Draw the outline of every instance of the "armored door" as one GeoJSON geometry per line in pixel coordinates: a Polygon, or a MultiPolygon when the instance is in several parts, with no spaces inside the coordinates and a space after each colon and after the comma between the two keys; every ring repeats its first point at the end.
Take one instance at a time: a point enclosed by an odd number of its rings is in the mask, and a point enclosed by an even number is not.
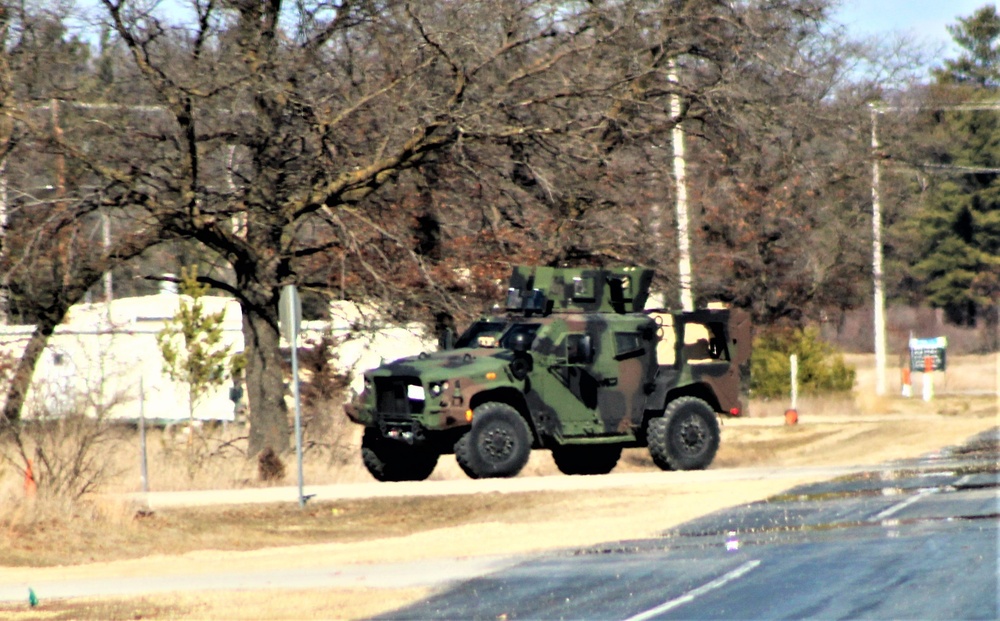
{"type": "Polygon", "coordinates": [[[643,345],[642,337],[637,333],[615,333],[607,331],[606,326],[593,326],[593,330],[563,333],[539,372],[536,389],[545,405],[545,409],[549,416],[553,416],[560,435],[565,438],[628,434],[631,420],[641,419],[643,398],[644,362],[651,355],[651,348],[643,345]]]}

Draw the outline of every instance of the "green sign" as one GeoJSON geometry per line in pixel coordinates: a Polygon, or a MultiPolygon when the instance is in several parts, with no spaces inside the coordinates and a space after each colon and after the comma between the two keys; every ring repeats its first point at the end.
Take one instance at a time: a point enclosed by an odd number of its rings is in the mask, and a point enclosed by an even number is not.
{"type": "Polygon", "coordinates": [[[911,338],[909,342],[911,372],[924,372],[928,367],[928,361],[931,371],[944,371],[946,367],[946,354],[947,340],[944,336],[935,338],[923,339],[911,338]]]}

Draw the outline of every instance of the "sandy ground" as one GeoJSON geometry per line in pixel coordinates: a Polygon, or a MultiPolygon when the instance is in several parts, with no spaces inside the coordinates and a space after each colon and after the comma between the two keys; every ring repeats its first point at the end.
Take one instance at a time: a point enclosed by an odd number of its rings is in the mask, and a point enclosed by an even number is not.
{"type": "MultiPolygon", "coordinates": [[[[513,479],[510,492],[498,487],[481,492],[463,492],[470,484],[445,457],[438,469],[442,495],[464,493],[471,508],[505,493],[541,495],[522,509],[468,522],[457,516],[454,526],[418,531],[401,537],[325,543],[239,552],[203,550],[177,556],[160,556],[66,567],[38,568],[0,568],[0,582],[36,582],[85,577],[147,576],[151,580],[170,575],[207,575],[237,567],[271,569],[372,566],[376,564],[524,554],[656,535],[677,524],[726,507],[767,498],[795,485],[836,476],[839,468],[871,465],[927,454],[998,425],[996,398],[988,398],[956,405],[943,402],[932,408],[911,407],[897,413],[832,412],[810,413],[801,408],[800,425],[788,426],[777,416],[725,421],[722,446],[712,469],[697,473],[656,473],[643,450],[628,451],[616,471],[607,477],[565,477],[554,474],[550,456],[540,451],[533,455],[529,472],[546,491],[523,491],[513,479]],[[558,491],[561,481],[573,481],[571,488],[558,491]]],[[[427,595],[441,585],[392,588],[373,580],[355,588],[176,593],[102,600],[68,600],[33,609],[24,606],[0,605],[0,616],[7,618],[113,618],[230,619],[358,618],[397,608],[427,595]]]]}

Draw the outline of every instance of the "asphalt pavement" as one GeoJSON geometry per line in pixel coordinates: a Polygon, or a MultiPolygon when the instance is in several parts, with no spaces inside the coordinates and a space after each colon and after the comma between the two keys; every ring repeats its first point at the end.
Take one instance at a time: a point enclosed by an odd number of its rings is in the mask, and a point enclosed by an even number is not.
{"type": "Polygon", "coordinates": [[[964,444],[917,459],[891,463],[875,471],[850,474],[827,482],[801,486],[766,501],[739,506],[686,523],[655,538],[550,554],[460,583],[426,601],[382,615],[378,619],[474,619],[509,621],[517,619],[589,619],[639,621],[654,619],[1000,619],[998,552],[1000,545],[1000,430],[994,429],[964,444]]]}

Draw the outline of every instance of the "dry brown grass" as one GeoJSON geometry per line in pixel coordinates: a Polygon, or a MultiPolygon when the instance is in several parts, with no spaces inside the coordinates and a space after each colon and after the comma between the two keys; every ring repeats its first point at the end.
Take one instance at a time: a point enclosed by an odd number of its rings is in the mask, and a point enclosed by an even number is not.
{"type": "Polygon", "coordinates": [[[543,521],[574,502],[578,492],[558,491],[545,494],[528,493],[382,498],[309,503],[303,510],[293,503],[167,509],[139,517],[134,510],[103,516],[78,514],[65,519],[42,517],[8,528],[0,537],[0,567],[40,567],[114,561],[160,555],[177,556],[201,550],[242,551],[333,542],[342,544],[384,538],[400,538],[464,524],[493,522],[543,521]]]}
{"type": "MultiPolygon", "coordinates": [[[[246,427],[231,425],[202,428],[190,437],[182,429],[150,429],[147,434],[148,482],[151,491],[241,488],[295,484],[294,453],[284,456],[286,477],[282,480],[264,484],[257,479],[257,463],[244,458],[246,427]],[[197,466],[192,469],[189,456],[192,443],[197,466]]],[[[948,415],[1000,412],[1000,397],[996,397],[998,368],[997,355],[959,356],[951,358],[946,379],[942,373],[940,392],[977,391],[984,394],[974,396],[941,394],[927,405],[919,397],[919,383],[915,388],[918,397],[906,400],[899,397],[899,370],[889,372],[889,395],[874,397],[874,367],[872,355],[848,355],[847,360],[858,368],[857,390],[850,396],[799,397],[798,410],[802,418],[816,417],[931,412],[948,415]]],[[[361,430],[346,419],[337,403],[323,402],[307,427],[304,477],[308,485],[367,482],[371,480],[358,458],[361,430]]],[[[124,435],[107,457],[116,476],[105,482],[102,491],[112,493],[141,491],[139,434],[134,430],[124,435]]],[[[790,404],[786,398],[767,401],[755,400],[749,404],[750,417],[781,417],[790,404]]],[[[535,452],[522,476],[552,473],[551,459],[546,452],[535,452]]],[[[21,487],[23,475],[0,463],[0,493],[21,487]]],[[[431,479],[446,480],[464,476],[450,458],[444,457],[431,479]]],[[[649,465],[640,454],[622,461],[643,468],[649,465]]]]}
{"type": "MultiPolygon", "coordinates": [[[[972,392],[997,394],[1000,389],[1000,353],[974,355],[948,356],[947,371],[934,373],[934,383],[936,392],[944,394],[972,392]]],[[[857,368],[856,394],[874,393],[875,379],[874,356],[869,354],[844,354],[845,362],[853,365],[857,368]]],[[[893,396],[901,395],[902,383],[902,370],[905,362],[901,356],[890,357],[886,375],[888,393],[893,396]]],[[[911,379],[915,395],[919,397],[923,373],[913,373],[911,379]]]]}
{"type": "Polygon", "coordinates": [[[369,589],[341,589],[333,591],[295,591],[275,590],[199,593],[173,593],[137,598],[78,599],[66,600],[42,600],[38,607],[30,608],[27,604],[15,605],[0,605],[0,617],[10,621],[109,621],[145,619],[189,619],[194,620],[217,619],[256,621],[299,619],[353,619],[366,618],[404,606],[427,595],[428,589],[373,590],[369,589]]]}
{"type": "MultiPolygon", "coordinates": [[[[948,359],[948,371],[934,373],[934,397],[930,403],[921,400],[923,373],[912,374],[911,381],[913,397],[902,398],[902,383],[901,360],[890,360],[890,366],[886,371],[887,395],[875,396],[875,373],[874,356],[870,354],[844,354],[845,361],[856,367],[857,375],[854,392],[849,395],[799,396],[797,410],[802,415],[821,416],[924,413],[957,414],[968,409],[996,413],[1000,412],[1000,354],[954,356],[948,359]]],[[[752,400],[749,407],[749,417],[768,417],[781,416],[790,406],[790,399],[752,400]]]]}
{"type": "MultiPolygon", "coordinates": [[[[378,537],[404,537],[414,533],[479,521],[524,519],[527,512],[547,516],[544,506],[552,509],[573,502],[573,493],[486,495],[474,497],[395,498],[334,502],[310,502],[304,511],[293,504],[237,506],[161,510],[153,514],[137,513],[137,508],[118,501],[96,499],[78,504],[24,500],[22,488],[8,486],[0,514],[0,566],[45,566],[125,559],[158,554],[173,555],[205,549],[244,550],[334,541],[349,542],[378,537]]],[[[712,468],[830,464],[874,463],[935,448],[947,437],[961,439],[998,422],[987,399],[949,400],[956,414],[911,411],[879,416],[852,413],[845,416],[838,406],[816,412],[804,409],[798,426],[781,425],[781,417],[755,423],[755,419],[729,421],[723,428],[723,441],[712,468]]],[[[615,473],[657,471],[645,448],[626,450],[615,473]]],[[[558,474],[548,452],[536,450],[523,477],[558,474]]],[[[452,457],[443,457],[434,478],[465,479],[452,457]]],[[[903,406],[915,405],[913,401],[897,400],[903,406]]],[[[371,479],[358,464],[366,481],[371,479]]]]}

